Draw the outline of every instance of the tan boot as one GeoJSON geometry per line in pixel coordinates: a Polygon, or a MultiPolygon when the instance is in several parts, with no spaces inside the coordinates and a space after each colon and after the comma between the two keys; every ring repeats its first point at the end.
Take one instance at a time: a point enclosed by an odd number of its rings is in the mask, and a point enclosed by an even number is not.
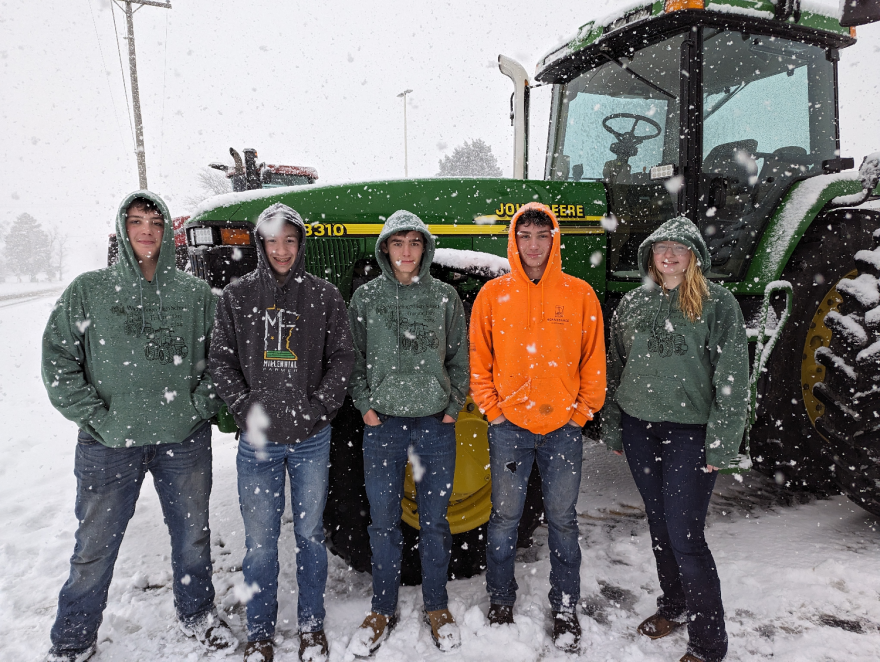
{"type": "Polygon", "coordinates": [[[434,643],[440,651],[447,652],[453,650],[459,647],[461,643],[460,630],[449,610],[444,608],[442,609],[425,612],[425,622],[429,626],[434,643]]]}
{"type": "Polygon", "coordinates": [[[686,653],[680,660],[679,662],[703,662],[705,661],[690,653],[686,653]]]}
{"type": "Polygon", "coordinates": [[[396,625],[398,618],[397,614],[388,617],[372,611],[365,619],[353,636],[348,646],[347,650],[355,656],[363,658],[369,657],[382,645],[396,625]]]}
{"type": "Polygon", "coordinates": [[[659,614],[654,614],[642,622],[637,629],[639,633],[652,639],[657,639],[665,637],[686,623],[668,620],[659,614]]]}

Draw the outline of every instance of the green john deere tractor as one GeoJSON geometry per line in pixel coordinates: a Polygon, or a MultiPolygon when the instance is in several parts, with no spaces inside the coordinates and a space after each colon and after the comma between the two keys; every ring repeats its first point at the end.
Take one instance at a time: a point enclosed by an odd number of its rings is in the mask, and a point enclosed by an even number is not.
{"type": "MultiPolygon", "coordinates": [[[[774,339],[777,346],[753,376],[758,404],[750,439],[753,467],[791,485],[843,492],[872,513],[880,515],[880,204],[877,194],[880,153],[866,157],[857,173],[852,159],[840,157],[837,93],[839,52],[856,42],[853,25],[880,20],[880,0],[847,0],[842,18],[803,9],[799,0],[647,0],[607,21],[585,23],[572,41],[548,53],[530,78],[520,65],[502,56],[499,68],[513,80],[514,174],[512,179],[424,179],[251,191],[206,204],[185,224],[192,271],[217,288],[256,267],[251,229],[261,211],[278,200],[298,210],[310,225],[306,268],[338,285],[344,297],[378,273],[372,253],[383,221],[397,209],[408,209],[427,221],[441,249],[434,273],[456,287],[467,307],[492,270],[467,250],[505,257],[508,223],[519,206],[534,199],[551,206],[561,220],[564,270],[591,282],[609,315],[623,294],[640,285],[636,256],[638,246],[653,229],[676,214],[685,214],[700,226],[712,254],[711,276],[737,295],[749,324],[756,327],[765,294],[784,279],[794,292],[790,321],[774,339]],[[529,90],[536,85],[552,85],[548,146],[542,179],[527,179],[529,90]]],[[[480,571],[485,556],[484,528],[490,512],[486,422],[470,402],[457,423],[459,450],[450,520],[455,539],[451,574],[461,577],[480,571]]],[[[349,402],[334,422],[333,469],[325,523],[330,547],[360,570],[369,570],[368,515],[362,480],[361,421],[349,402]]],[[[538,521],[541,500],[533,485],[519,538],[526,542],[538,521]]],[[[404,503],[405,538],[414,543],[417,518],[411,482],[404,503]]],[[[418,581],[418,556],[407,550],[405,580],[418,581]]],[[[780,302],[772,300],[769,326],[780,302]]],[[[753,345],[763,347],[763,329],[753,345]]]]}

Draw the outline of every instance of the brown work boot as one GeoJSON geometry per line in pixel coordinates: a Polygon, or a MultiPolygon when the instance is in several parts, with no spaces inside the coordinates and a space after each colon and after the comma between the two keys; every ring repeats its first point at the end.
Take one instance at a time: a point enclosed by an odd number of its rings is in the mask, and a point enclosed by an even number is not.
{"type": "Polygon", "coordinates": [[[326,662],[329,652],[328,642],[324,630],[312,632],[302,632],[300,635],[299,657],[302,662],[326,662]]]}
{"type": "Polygon", "coordinates": [[[491,604],[487,616],[490,625],[508,625],[514,623],[512,606],[491,604]]]}
{"type": "Polygon", "coordinates": [[[686,653],[680,660],[680,662],[705,662],[704,660],[696,656],[691,653],[686,653]]]}
{"type": "Polygon", "coordinates": [[[639,633],[652,639],[657,639],[665,637],[686,623],[668,620],[658,613],[653,615],[646,619],[638,626],[637,630],[639,633]]]}
{"type": "Polygon", "coordinates": [[[447,652],[458,648],[461,644],[460,630],[449,610],[444,608],[439,610],[427,611],[424,614],[426,624],[430,627],[432,638],[436,647],[443,652],[447,652]]]}
{"type": "Polygon", "coordinates": [[[274,658],[274,646],[271,639],[248,642],[244,654],[244,662],[273,662],[274,658]]]}
{"type": "Polygon", "coordinates": [[[346,650],[357,657],[365,658],[370,656],[382,645],[398,622],[398,614],[388,617],[372,611],[365,619],[353,636],[346,650]]]}
{"type": "Polygon", "coordinates": [[[579,649],[579,645],[581,634],[581,628],[575,612],[553,612],[554,623],[553,632],[553,639],[555,647],[567,653],[577,653],[579,649]]]}

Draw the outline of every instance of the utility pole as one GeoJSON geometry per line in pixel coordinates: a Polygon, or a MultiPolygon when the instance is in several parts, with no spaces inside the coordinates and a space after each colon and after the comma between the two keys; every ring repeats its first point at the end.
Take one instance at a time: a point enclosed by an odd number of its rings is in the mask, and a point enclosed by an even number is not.
{"type": "Polygon", "coordinates": [[[407,95],[413,92],[413,89],[408,89],[396,96],[399,98],[403,97],[404,107],[404,137],[405,159],[405,178],[408,178],[408,158],[407,135],[407,119],[406,115],[407,105],[407,95]]]}
{"type": "Polygon", "coordinates": [[[154,6],[168,9],[172,8],[170,2],[159,2],[152,0],[124,0],[124,7],[120,6],[126,17],[130,70],[131,91],[135,128],[136,152],[140,189],[148,189],[146,169],[144,139],[137,72],[135,42],[133,20],[133,13],[138,10],[132,8],[132,4],[154,6]]]}

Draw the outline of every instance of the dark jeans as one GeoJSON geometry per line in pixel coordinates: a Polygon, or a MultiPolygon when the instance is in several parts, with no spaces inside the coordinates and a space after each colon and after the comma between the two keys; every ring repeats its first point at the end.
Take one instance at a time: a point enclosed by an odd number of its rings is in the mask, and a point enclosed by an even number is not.
{"type": "Polygon", "coordinates": [[[715,563],[704,536],[705,520],[717,472],[706,472],[705,439],[705,426],[660,422],[649,423],[623,413],[622,418],[623,445],[633,478],[644,501],[662,593],[657,600],[659,614],[670,620],[680,620],[687,615],[690,652],[707,662],[718,662],[726,656],[727,640],[719,579],[715,563]]]}
{"type": "Polygon", "coordinates": [[[524,508],[529,476],[536,460],[540,473],[545,512],[549,531],[548,541],[551,552],[549,601],[553,610],[559,612],[574,612],[580,597],[580,575],[581,553],[576,508],[582,473],[583,442],[581,429],[567,424],[545,435],[536,434],[506,421],[497,425],[490,425],[488,430],[492,484],[492,510],[488,526],[487,563],[487,589],[492,604],[511,606],[515,605],[517,585],[514,572],[518,527],[524,508]]]}
{"type": "Polygon", "coordinates": [[[419,552],[422,570],[422,591],[425,610],[430,611],[448,608],[447,574],[453,541],[446,513],[452,492],[456,452],[455,423],[441,423],[435,416],[412,418],[380,415],[381,426],[365,426],[363,441],[365,483],[370,509],[371,522],[368,529],[372,554],[373,612],[387,616],[393,615],[397,608],[403,542],[401,528],[402,500],[408,453],[415,455],[423,472],[421,476],[414,470],[419,521],[419,552]]]}
{"type": "Polygon", "coordinates": [[[297,444],[280,444],[268,441],[259,448],[250,443],[247,432],[241,434],[237,459],[239,500],[246,534],[246,553],[242,568],[246,584],[259,589],[246,604],[248,641],[271,639],[275,633],[278,604],[277,600],[279,565],[278,543],[285,504],[285,477],[290,476],[291,504],[293,516],[298,594],[297,617],[300,632],[323,631],[325,614],[324,601],[328,564],[323,529],[323,514],[328,491],[331,427],[327,426],[297,444]]]}
{"type": "Polygon", "coordinates": [[[55,650],[82,650],[96,641],[120,545],[131,518],[147,471],[151,472],[171,539],[174,602],[178,617],[184,623],[193,624],[214,610],[208,508],[212,482],[211,426],[207,423],[182,442],[126,448],[108,448],[83,431],[79,433],[75,459],[77,486],[75,514],[79,523],[69,577],[60,592],[56,620],[51,631],[51,639],[55,650]]]}

